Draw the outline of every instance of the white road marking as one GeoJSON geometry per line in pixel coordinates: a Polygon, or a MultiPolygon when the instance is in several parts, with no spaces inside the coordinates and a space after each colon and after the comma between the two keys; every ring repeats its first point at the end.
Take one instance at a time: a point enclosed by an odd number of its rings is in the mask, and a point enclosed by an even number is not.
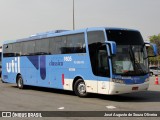
{"type": "Polygon", "coordinates": [[[115,109],[117,107],[113,106],[106,106],[107,109],[115,109]]]}
{"type": "Polygon", "coordinates": [[[62,110],[64,109],[64,107],[60,107],[57,109],[62,110]]]}

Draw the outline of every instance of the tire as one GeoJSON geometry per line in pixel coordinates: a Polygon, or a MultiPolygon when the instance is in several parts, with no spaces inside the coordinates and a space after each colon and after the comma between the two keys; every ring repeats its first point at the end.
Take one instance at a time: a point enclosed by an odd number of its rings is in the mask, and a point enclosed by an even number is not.
{"type": "Polygon", "coordinates": [[[82,79],[78,79],[75,83],[74,86],[74,91],[77,96],[81,97],[85,97],[89,94],[86,92],[86,86],[83,80],[82,79]]]}
{"type": "Polygon", "coordinates": [[[6,83],[2,80],[1,81],[2,83],[6,83]]]}
{"type": "Polygon", "coordinates": [[[3,78],[0,78],[2,83],[6,83],[1,79],[3,78]]]}
{"type": "Polygon", "coordinates": [[[23,80],[21,75],[19,75],[17,79],[17,86],[19,89],[23,89],[24,87],[23,80]]]}
{"type": "Polygon", "coordinates": [[[150,72],[150,76],[153,76],[153,72],[150,72]]]}

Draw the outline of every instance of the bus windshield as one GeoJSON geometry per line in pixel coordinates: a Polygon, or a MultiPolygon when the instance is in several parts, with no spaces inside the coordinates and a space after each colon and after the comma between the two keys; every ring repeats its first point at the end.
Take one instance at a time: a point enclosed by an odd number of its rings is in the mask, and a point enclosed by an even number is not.
{"type": "Polygon", "coordinates": [[[142,38],[139,32],[135,31],[117,30],[108,30],[107,33],[107,37],[109,41],[115,41],[117,45],[117,53],[116,55],[112,57],[113,73],[116,74],[127,76],[138,75],[143,75],[147,74],[149,69],[148,68],[148,62],[146,48],[144,47],[144,43],[142,38]]]}

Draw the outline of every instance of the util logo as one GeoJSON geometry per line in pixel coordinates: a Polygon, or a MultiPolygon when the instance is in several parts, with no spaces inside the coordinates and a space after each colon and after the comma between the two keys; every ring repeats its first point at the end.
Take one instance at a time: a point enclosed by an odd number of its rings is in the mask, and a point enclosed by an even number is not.
{"type": "Polygon", "coordinates": [[[6,63],[7,72],[10,73],[11,72],[16,73],[20,73],[20,58],[18,57],[16,58],[10,62],[8,63],[6,63]]]}

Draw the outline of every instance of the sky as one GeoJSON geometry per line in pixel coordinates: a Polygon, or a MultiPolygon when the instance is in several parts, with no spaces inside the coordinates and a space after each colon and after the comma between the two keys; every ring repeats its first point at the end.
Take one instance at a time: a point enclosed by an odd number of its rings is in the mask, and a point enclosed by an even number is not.
{"type": "MultiPolygon", "coordinates": [[[[0,45],[2,45],[3,41],[8,40],[12,40],[29,37],[31,35],[38,33],[55,30],[73,30],[73,0],[0,0],[0,45]]],[[[139,30],[143,36],[144,40],[148,40],[150,35],[158,35],[160,32],[160,0],[74,0],[75,16],[75,29],[78,29],[92,27],[114,27],[129,28],[139,30]]]]}

